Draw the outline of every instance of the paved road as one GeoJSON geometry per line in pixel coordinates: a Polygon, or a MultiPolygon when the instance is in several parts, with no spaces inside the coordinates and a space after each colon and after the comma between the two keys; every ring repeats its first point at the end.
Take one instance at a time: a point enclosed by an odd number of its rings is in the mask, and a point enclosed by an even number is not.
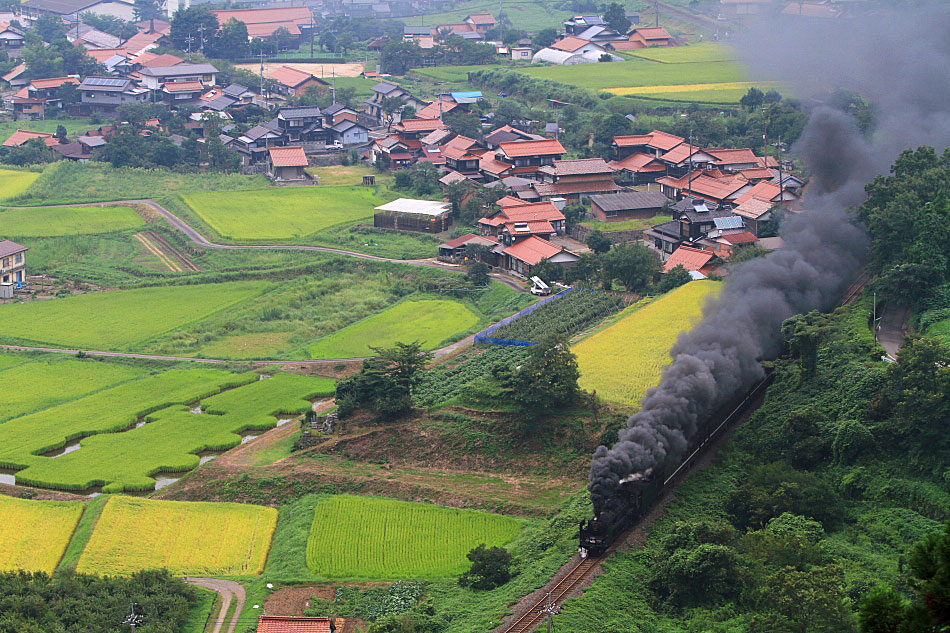
{"type": "Polygon", "coordinates": [[[889,306],[885,307],[878,326],[877,339],[891,360],[896,360],[900,349],[904,341],[906,325],[910,311],[909,307],[903,306],[889,306]]]}
{"type": "Polygon", "coordinates": [[[222,605],[215,622],[212,633],[221,633],[227,613],[232,601],[236,601],[235,609],[226,633],[234,633],[236,629],[246,598],[245,590],[238,582],[208,578],[194,578],[184,577],[185,582],[215,591],[222,597],[222,605]]]}

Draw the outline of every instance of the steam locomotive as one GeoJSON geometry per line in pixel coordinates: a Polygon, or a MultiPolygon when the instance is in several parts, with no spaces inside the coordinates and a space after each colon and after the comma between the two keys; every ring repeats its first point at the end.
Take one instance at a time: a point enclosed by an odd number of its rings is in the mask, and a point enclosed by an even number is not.
{"type": "Polygon", "coordinates": [[[738,394],[719,409],[702,424],[698,428],[689,445],[681,462],[654,469],[649,469],[642,473],[635,473],[621,480],[613,495],[603,501],[600,513],[586,521],[581,521],[578,535],[579,553],[582,558],[602,556],[618,536],[634,525],[651,507],[666,486],[683,470],[688,468],[707,448],[713,438],[741,414],[761,391],[765,389],[773,378],[772,370],[768,369],[764,378],[746,392],[738,394]]]}

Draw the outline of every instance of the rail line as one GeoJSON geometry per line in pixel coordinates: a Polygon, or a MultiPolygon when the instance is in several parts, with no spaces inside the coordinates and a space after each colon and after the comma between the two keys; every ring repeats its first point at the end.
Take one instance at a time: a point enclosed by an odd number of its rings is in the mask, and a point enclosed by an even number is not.
{"type": "Polygon", "coordinates": [[[585,558],[580,560],[552,589],[504,629],[504,633],[529,633],[539,626],[547,616],[551,605],[550,611],[553,616],[557,611],[557,605],[561,604],[566,597],[585,581],[600,559],[585,558]]]}

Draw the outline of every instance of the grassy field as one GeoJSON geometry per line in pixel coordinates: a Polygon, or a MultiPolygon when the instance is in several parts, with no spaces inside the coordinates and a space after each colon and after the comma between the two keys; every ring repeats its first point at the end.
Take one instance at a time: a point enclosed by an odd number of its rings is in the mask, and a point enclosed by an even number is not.
{"type": "Polygon", "coordinates": [[[613,324],[576,344],[572,349],[577,356],[581,376],[578,383],[583,389],[590,391],[596,390],[599,396],[609,401],[627,405],[636,405],[647,389],[658,384],[662,368],[670,363],[669,350],[680,333],[688,329],[699,319],[702,306],[710,295],[718,292],[719,283],[709,281],[694,281],[676,289],[659,299],[625,316],[613,324]]]}
{"type": "Polygon", "coordinates": [[[671,220],[671,215],[658,215],[651,218],[641,219],[633,219],[610,222],[601,221],[594,219],[583,220],[581,225],[607,233],[614,231],[629,230],[645,230],[655,225],[671,220]]]}
{"type": "Polygon", "coordinates": [[[104,206],[102,207],[65,207],[36,209],[14,208],[0,209],[0,234],[19,237],[60,236],[86,234],[100,234],[135,229],[145,226],[145,222],[133,208],[122,206],[104,206]]]}
{"type": "Polygon", "coordinates": [[[388,181],[392,179],[391,174],[380,173],[365,165],[334,165],[321,167],[314,166],[306,168],[307,173],[319,177],[319,186],[362,186],[362,176],[367,175],[374,175],[377,182],[388,181]]]}
{"type": "Polygon", "coordinates": [[[4,169],[0,169],[0,200],[7,200],[15,197],[21,194],[27,189],[39,178],[40,174],[36,172],[4,169]]]}
{"type": "Polygon", "coordinates": [[[50,300],[0,306],[0,337],[15,342],[29,342],[103,350],[125,350],[153,337],[206,317],[259,295],[266,286],[263,282],[234,282],[203,285],[158,287],[91,293],[50,300]]]}
{"type": "Polygon", "coordinates": [[[0,382],[3,386],[4,395],[0,402],[0,421],[59,404],[123,381],[144,375],[145,371],[126,366],[90,360],[55,359],[31,362],[0,372],[0,382]]]}
{"type": "MultiPolygon", "coordinates": [[[[503,5],[503,10],[514,28],[534,32],[547,28],[563,29],[562,22],[575,13],[542,1],[522,0],[510,0],[503,5]]],[[[487,3],[483,0],[464,0],[454,6],[453,10],[437,13],[426,13],[423,23],[427,25],[442,24],[459,24],[468,14],[491,12],[497,17],[499,4],[495,3],[487,3]]],[[[420,18],[405,19],[406,24],[419,25],[420,18]]]]}
{"type": "Polygon", "coordinates": [[[275,355],[279,355],[290,348],[288,341],[294,332],[262,332],[224,337],[202,346],[194,355],[202,357],[244,359],[264,358],[275,355]]]}
{"type": "Polygon", "coordinates": [[[351,325],[309,346],[308,351],[311,358],[343,358],[371,356],[374,352],[369,348],[390,346],[397,342],[421,341],[424,349],[433,349],[441,342],[478,324],[480,318],[464,305],[455,301],[427,299],[415,301],[406,301],[351,325]]]}
{"type": "Polygon", "coordinates": [[[644,59],[657,62],[674,64],[731,61],[736,60],[736,54],[733,48],[727,44],[712,42],[701,42],[671,47],[657,47],[623,52],[619,55],[644,59]]]}
{"type": "Polygon", "coordinates": [[[11,134],[17,130],[21,130],[52,133],[55,133],[58,126],[62,125],[67,129],[67,134],[72,135],[98,127],[98,125],[93,125],[88,119],[82,118],[56,119],[47,118],[45,121],[22,120],[0,122],[0,141],[7,139],[11,134]]]}
{"type": "Polygon", "coordinates": [[[745,81],[741,67],[731,62],[715,62],[672,64],[663,64],[645,60],[631,60],[623,62],[575,65],[571,66],[540,66],[528,68],[520,71],[535,77],[552,80],[593,90],[601,90],[626,87],[654,86],[659,85],[702,84],[745,81]]]}
{"type": "Polygon", "coordinates": [[[194,469],[199,465],[198,453],[205,451],[223,451],[239,445],[242,432],[267,430],[277,425],[277,414],[297,415],[310,408],[310,398],[334,394],[333,380],[280,373],[267,380],[260,380],[200,401],[203,413],[192,413],[188,406],[171,407],[149,415],[147,424],[124,432],[99,434],[82,440],[80,449],[54,459],[46,459],[18,473],[18,480],[48,488],[82,490],[101,484],[104,492],[145,491],[155,489],[154,475],[161,472],[182,472],[194,469]]]}
{"type": "Polygon", "coordinates": [[[343,223],[373,218],[374,207],[387,201],[370,188],[356,187],[312,187],[277,188],[237,193],[193,193],[182,197],[198,216],[220,235],[234,240],[250,240],[261,239],[278,240],[304,237],[326,228],[343,223]]]}
{"type": "Polygon", "coordinates": [[[384,499],[346,496],[335,496],[317,502],[307,550],[307,564],[315,575],[331,578],[347,577],[388,579],[411,578],[430,578],[457,575],[470,565],[465,554],[482,542],[489,546],[504,545],[518,534],[521,526],[516,519],[487,513],[384,499]]]}
{"type": "Polygon", "coordinates": [[[277,517],[277,509],[240,504],[161,501],[123,497],[112,497],[107,504],[77,567],[78,572],[127,575],[142,569],[166,568],[175,575],[256,575],[263,569],[277,517]]]}
{"type": "Polygon", "coordinates": [[[164,169],[112,168],[109,163],[61,161],[48,165],[28,190],[12,198],[19,204],[68,204],[79,202],[137,199],[168,195],[172,192],[182,194],[197,191],[235,191],[260,188],[268,185],[267,177],[232,174],[198,173],[179,173],[164,169]]]}
{"type": "Polygon", "coordinates": [[[13,571],[19,569],[27,571],[52,573],[63,554],[83,510],[83,502],[63,502],[26,500],[0,495],[0,571],[13,571]]]}
{"type": "Polygon", "coordinates": [[[506,65],[461,65],[457,66],[443,66],[420,68],[413,69],[412,72],[443,82],[467,82],[468,78],[467,73],[472,71],[506,69],[506,65]]]}
{"type": "Polygon", "coordinates": [[[218,392],[226,386],[241,385],[258,379],[257,374],[233,374],[225,371],[206,369],[175,369],[159,374],[123,383],[59,405],[7,421],[0,425],[0,467],[19,469],[51,460],[38,455],[64,446],[72,440],[100,433],[112,433],[132,427],[139,416],[176,404],[186,404],[218,392]]]}

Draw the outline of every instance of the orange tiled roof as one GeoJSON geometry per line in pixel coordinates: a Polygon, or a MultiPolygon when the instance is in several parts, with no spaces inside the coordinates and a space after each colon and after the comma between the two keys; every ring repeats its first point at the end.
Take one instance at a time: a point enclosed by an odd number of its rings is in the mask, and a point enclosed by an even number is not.
{"type": "Polygon", "coordinates": [[[126,49],[122,48],[112,48],[108,49],[96,49],[86,50],[85,53],[100,63],[105,61],[116,55],[120,55],[128,57],[128,53],[126,49]]]}
{"type": "Polygon", "coordinates": [[[563,251],[564,249],[545,240],[533,235],[504,249],[503,253],[511,256],[532,266],[563,251]]]}
{"type": "MultiPolygon", "coordinates": [[[[749,199],[756,198],[771,201],[778,197],[781,191],[778,184],[765,181],[756,184],[750,189],[737,198],[736,203],[741,204],[749,199]]],[[[786,190],[785,195],[790,201],[793,197],[786,190]]]]}
{"type": "Polygon", "coordinates": [[[717,159],[721,164],[734,164],[757,163],[757,158],[752,150],[748,148],[731,149],[727,148],[710,148],[705,151],[717,159]]]}
{"type": "Polygon", "coordinates": [[[613,161],[608,164],[615,169],[637,172],[665,171],[666,167],[659,162],[654,156],[642,153],[636,153],[627,157],[620,161],[613,161]]]}
{"type": "Polygon", "coordinates": [[[549,221],[545,220],[536,220],[522,221],[509,221],[504,223],[505,227],[511,235],[515,236],[522,235],[529,235],[533,234],[548,235],[555,233],[555,230],[549,221]],[[518,230],[515,225],[527,227],[522,230],[518,230]]]}
{"type": "Polygon", "coordinates": [[[246,27],[248,31],[249,37],[256,37],[261,38],[274,36],[275,31],[281,28],[285,28],[291,35],[300,35],[301,31],[298,24],[292,21],[255,24],[247,24],[246,27]]]}
{"type": "Polygon", "coordinates": [[[8,73],[2,76],[2,80],[9,82],[22,74],[27,70],[25,64],[20,64],[15,67],[8,73]]]}
{"type": "Polygon", "coordinates": [[[284,65],[272,71],[264,76],[284,85],[293,88],[298,86],[313,78],[322,83],[326,83],[309,73],[284,65]]]}
{"type": "Polygon", "coordinates": [[[507,156],[512,158],[539,155],[548,155],[559,154],[563,155],[566,151],[558,141],[553,139],[547,139],[543,140],[537,140],[503,143],[498,146],[501,151],[507,156]]]}
{"type": "Polygon", "coordinates": [[[145,67],[164,67],[175,66],[185,61],[181,58],[168,53],[159,55],[152,53],[144,53],[135,60],[145,67]]]}
{"type": "Polygon", "coordinates": [[[329,617],[272,616],[266,615],[259,617],[257,633],[330,633],[331,629],[329,617]]]}
{"type": "Polygon", "coordinates": [[[664,264],[663,272],[668,272],[678,265],[682,265],[687,271],[698,271],[710,262],[709,261],[715,257],[714,253],[707,251],[686,246],[679,246],[670,256],[664,264]]]}
{"type": "Polygon", "coordinates": [[[479,25],[492,25],[496,24],[496,20],[491,13],[486,13],[482,14],[470,14],[466,19],[471,19],[474,24],[479,25]]]}
{"type": "Polygon", "coordinates": [[[641,28],[636,28],[634,33],[641,35],[645,40],[658,39],[670,39],[671,37],[664,27],[643,27],[641,28]]]}
{"type": "Polygon", "coordinates": [[[48,146],[57,144],[58,142],[51,133],[38,132],[23,130],[17,130],[1,144],[8,147],[17,146],[21,146],[29,140],[35,138],[40,138],[44,139],[44,143],[48,146]]]}
{"type": "Polygon", "coordinates": [[[449,112],[459,106],[459,104],[453,101],[442,100],[441,109],[439,101],[434,101],[416,112],[415,117],[418,118],[438,118],[440,114],[444,114],[449,112]]]}
{"type": "Polygon", "coordinates": [[[738,215],[751,219],[756,220],[769,211],[773,205],[769,201],[754,197],[751,197],[738,204],[733,211],[738,215]]]}
{"type": "Polygon", "coordinates": [[[36,89],[43,89],[59,87],[67,83],[78,85],[80,82],[77,77],[68,76],[63,77],[42,79],[35,79],[31,81],[31,86],[36,89]]]}
{"type": "Polygon", "coordinates": [[[554,49],[572,53],[586,45],[590,44],[592,42],[573,36],[568,36],[558,41],[554,42],[550,47],[554,49]]]}
{"type": "Polygon", "coordinates": [[[442,121],[437,118],[429,119],[414,118],[401,121],[393,127],[394,129],[405,132],[410,132],[429,131],[448,127],[442,121]]]}
{"type": "Polygon", "coordinates": [[[539,168],[538,172],[555,176],[581,175],[592,174],[612,174],[614,169],[607,164],[602,158],[587,158],[585,159],[555,160],[554,165],[546,165],[539,168]]]}
{"type": "Polygon", "coordinates": [[[157,41],[163,37],[163,33],[148,33],[140,32],[127,40],[122,44],[123,48],[133,53],[139,52],[156,44],[157,41]]]}
{"type": "Polygon", "coordinates": [[[188,81],[184,82],[180,82],[164,83],[164,91],[171,93],[176,93],[200,91],[204,90],[203,84],[199,81],[188,81]]]}
{"type": "Polygon", "coordinates": [[[301,25],[310,25],[312,18],[312,14],[306,6],[298,7],[269,8],[255,9],[228,10],[214,11],[221,25],[233,18],[248,25],[287,22],[291,22],[301,25]]]}
{"type": "Polygon", "coordinates": [[[277,167],[304,167],[308,166],[308,160],[302,147],[298,146],[289,146],[285,147],[272,147],[268,149],[273,165],[277,167]]]}
{"type": "Polygon", "coordinates": [[[507,163],[496,160],[492,154],[486,153],[480,158],[479,169],[497,176],[511,170],[513,166],[507,163]]]}

